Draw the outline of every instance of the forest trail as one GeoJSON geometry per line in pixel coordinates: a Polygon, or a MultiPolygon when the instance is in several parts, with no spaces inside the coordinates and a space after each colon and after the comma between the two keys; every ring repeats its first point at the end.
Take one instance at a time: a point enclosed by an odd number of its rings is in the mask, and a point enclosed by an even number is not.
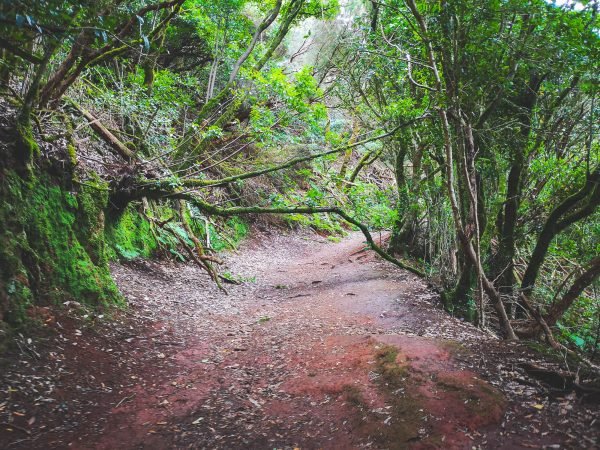
{"type": "Polygon", "coordinates": [[[374,261],[373,255],[365,249],[362,234],[355,234],[338,244],[309,241],[305,244],[277,245],[267,248],[257,247],[241,256],[253,262],[257,279],[253,296],[244,298],[231,312],[228,308],[197,319],[204,323],[188,324],[190,344],[169,356],[180,370],[149,398],[140,390],[133,401],[114,410],[111,429],[116,431],[93,444],[93,448],[114,448],[118,443],[129,442],[128,446],[232,448],[357,448],[369,446],[380,448],[402,448],[410,443],[426,445],[469,446],[468,431],[499,422],[503,412],[503,401],[495,389],[477,379],[474,373],[460,370],[451,356],[453,347],[450,342],[422,335],[440,336],[445,324],[435,312],[423,307],[434,298],[421,281],[411,275],[374,261]]]}
{"type": "MultiPolygon", "coordinates": [[[[362,235],[354,234],[337,244],[318,237],[278,236],[253,237],[228,263],[234,273],[247,279],[241,285],[227,285],[231,295],[226,296],[210,285],[205,275],[194,266],[141,263],[113,266],[114,276],[133,307],[126,320],[113,330],[77,330],[62,321],[62,337],[79,341],[75,347],[65,344],[65,372],[59,385],[65,410],[54,420],[61,425],[10,448],[166,449],[171,448],[237,449],[472,448],[537,448],[566,440],[551,429],[556,425],[542,417],[535,395],[520,411],[512,407],[506,412],[508,401],[496,386],[511,390],[507,376],[515,364],[503,361],[510,352],[506,343],[497,349],[503,364],[494,360],[494,338],[442,312],[436,304],[436,297],[419,278],[382,262],[365,248],[362,235]],[[535,436],[518,416],[540,414],[526,421],[536,429],[535,436]],[[486,341],[487,354],[475,354],[478,342],[486,341]],[[491,382],[480,379],[485,369],[491,382]]],[[[52,419],[37,411],[38,423],[52,419]]]]}

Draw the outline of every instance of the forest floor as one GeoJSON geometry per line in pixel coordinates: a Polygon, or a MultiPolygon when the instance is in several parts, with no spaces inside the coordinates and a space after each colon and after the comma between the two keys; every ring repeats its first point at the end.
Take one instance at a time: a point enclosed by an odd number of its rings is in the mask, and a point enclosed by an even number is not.
{"type": "Polygon", "coordinates": [[[205,448],[209,449],[508,448],[597,448],[600,428],[598,404],[587,402],[570,392],[548,387],[522,370],[525,362],[560,370],[559,364],[531,350],[525,343],[506,343],[442,311],[437,295],[416,277],[383,262],[364,249],[362,235],[354,234],[336,244],[315,235],[287,235],[256,234],[238,251],[227,256],[228,270],[243,283],[226,286],[230,295],[223,295],[196,266],[170,263],[138,262],[113,266],[113,274],[130,305],[126,311],[95,315],[74,302],[61,311],[41,307],[32,312],[41,325],[32,335],[18,335],[13,349],[0,358],[0,447],[15,449],[130,449],[205,448]]]}

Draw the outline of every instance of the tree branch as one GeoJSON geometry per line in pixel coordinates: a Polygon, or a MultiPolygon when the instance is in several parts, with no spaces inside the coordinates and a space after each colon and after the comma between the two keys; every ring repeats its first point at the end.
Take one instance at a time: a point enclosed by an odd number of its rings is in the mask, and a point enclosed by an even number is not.
{"type": "Polygon", "coordinates": [[[551,213],[546,221],[540,234],[526,270],[521,285],[521,289],[527,294],[533,289],[550,244],[553,238],[559,233],[571,224],[588,216],[593,213],[600,203],[600,165],[589,175],[585,184],[580,190],[563,200],[551,213]],[[563,217],[586,197],[590,200],[578,210],[566,217],[563,217]]]}
{"type": "Polygon", "coordinates": [[[555,303],[545,316],[545,319],[549,326],[553,326],[557,322],[573,303],[583,292],[591,284],[600,276],[600,256],[596,256],[589,264],[587,269],[575,280],[569,289],[557,303],[555,303]]]}
{"type": "Polygon", "coordinates": [[[218,180],[204,180],[200,179],[188,180],[184,180],[183,185],[189,187],[213,187],[222,186],[240,180],[257,177],[269,173],[285,169],[304,162],[334,154],[339,152],[394,135],[399,130],[429,116],[427,114],[396,126],[391,131],[353,143],[344,145],[328,151],[302,157],[292,159],[285,163],[275,166],[225,178],[218,180]]]}
{"type": "Polygon", "coordinates": [[[268,16],[264,19],[257,29],[248,47],[245,52],[241,55],[234,65],[231,73],[229,79],[229,83],[232,83],[235,79],[241,67],[253,50],[263,31],[265,31],[273,22],[279,14],[280,9],[282,4],[282,0],[277,0],[277,1],[273,9],[269,12],[268,16]]]}
{"type": "Polygon", "coordinates": [[[187,194],[174,193],[169,197],[183,199],[191,203],[200,210],[210,215],[225,217],[249,214],[308,214],[329,213],[336,214],[349,223],[360,229],[372,249],[385,260],[420,277],[427,276],[424,272],[391,256],[375,243],[368,229],[368,227],[350,216],[342,210],[336,207],[319,207],[315,208],[309,207],[279,208],[253,207],[240,207],[220,208],[205,202],[197,197],[187,194]]]}
{"type": "Polygon", "coordinates": [[[109,145],[111,149],[115,151],[126,160],[130,161],[136,158],[136,154],[127,147],[94,116],[89,112],[69,98],[69,102],[88,122],[88,124],[105,143],[109,145]]]}

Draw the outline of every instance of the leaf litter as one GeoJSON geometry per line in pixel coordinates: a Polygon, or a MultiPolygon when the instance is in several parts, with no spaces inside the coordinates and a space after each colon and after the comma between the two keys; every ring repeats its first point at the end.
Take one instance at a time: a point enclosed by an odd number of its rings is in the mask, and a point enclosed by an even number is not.
{"type": "Polygon", "coordinates": [[[129,303],[128,310],[93,313],[77,302],[66,302],[63,309],[39,308],[33,312],[44,325],[30,336],[16,335],[12,348],[1,358],[0,440],[10,448],[138,448],[373,448],[438,446],[460,448],[589,448],[598,444],[598,405],[571,391],[557,391],[524,370],[523,362],[556,371],[565,370],[560,363],[536,353],[524,343],[506,343],[441,310],[438,297],[425,283],[366,254],[351,260],[363,247],[361,236],[353,235],[337,245],[323,239],[267,232],[253,236],[238,254],[227,257],[228,270],[242,279],[257,279],[229,287],[230,295],[225,297],[196,266],[140,261],[112,267],[114,276],[129,303]],[[483,421],[483,409],[498,410],[483,421]]]}

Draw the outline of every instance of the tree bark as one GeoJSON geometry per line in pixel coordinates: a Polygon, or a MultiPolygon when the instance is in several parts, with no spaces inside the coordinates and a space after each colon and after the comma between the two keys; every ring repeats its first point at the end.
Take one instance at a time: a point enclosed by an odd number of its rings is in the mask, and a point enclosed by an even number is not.
{"type": "MultiPolygon", "coordinates": [[[[345,180],[347,171],[353,152],[353,147],[350,147],[345,151],[340,170],[338,174],[339,179],[337,183],[337,187],[341,189],[343,180],[345,180]]],[[[359,129],[358,124],[358,120],[354,116],[352,123],[352,133],[350,138],[348,142],[351,144],[355,143],[358,135],[359,129]]]]}
{"type": "Polygon", "coordinates": [[[409,234],[407,221],[410,220],[406,213],[409,208],[409,200],[407,180],[405,169],[405,161],[408,150],[408,145],[406,137],[402,136],[394,141],[395,153],[396,153],[394,171],[398,198],[396,208],[399,218],[395,221],[389,243],[388,250],[391,254],[405,256],[408,252],[407,238],[410,238],[409,234]]]}
{"type": "Polygon", "coordinates": [[[291,0],[288,6],[288,8],[278,31],[275,37],[264,54],[254,66],[254,70],[258,71],[261,70],[271,57],[272,55],[279,46],[288,32],[293,22],[298,15],[303,6],[304,6],[305,0],[291,0]]]}
{"type": "Polygon", "coordinates": [[[518,107],[514,114],[520,121],[520,131],[512,152],[512,159],[511,166],[507,180],[507,191],[498,231],[499,235],[499,247],[494,259],[493,275],[497,280],[496,284],[499,290],[509,296],[513,293],[516,282],[514,275],[514,260],[516,249],[516,232],[518,217],[518,211],[521,204],[521,197],[523,180],[525,169],[525,153],[531,132],[531,123],[533,111],[537,101],[537,94],[541,86],[543,78],[534,73],[514,102],[518,107]]]}

